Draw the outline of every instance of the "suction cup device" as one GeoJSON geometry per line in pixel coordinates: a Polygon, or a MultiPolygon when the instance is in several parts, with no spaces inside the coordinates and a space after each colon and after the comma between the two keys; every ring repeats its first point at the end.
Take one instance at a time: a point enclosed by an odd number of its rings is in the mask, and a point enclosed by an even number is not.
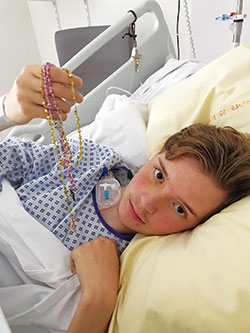
{"type": "Polygon", "coordinates": [[[121,194],[121,188],[120,184],[113,176],[113,174],[108,174],[108,171],[106,167],[104,167],[104,178],[100,179],[96,186],[96,200],[99,208],[102,209],[108,208],[115,204],[120,200],[121,194]]]}

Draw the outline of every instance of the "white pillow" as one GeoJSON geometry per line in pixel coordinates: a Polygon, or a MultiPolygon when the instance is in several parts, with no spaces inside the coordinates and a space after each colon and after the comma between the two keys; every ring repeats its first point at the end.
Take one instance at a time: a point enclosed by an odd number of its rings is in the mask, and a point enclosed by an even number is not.
{"type": "MultiPolygon", "coordinates": [[[[95,120],[91,124],[86,126],[81,129],[82,137],[93,140],[98,143],[112,147],[121,154],[125,162],[130,169],[135,170],[146,163],[147,157],[147,150],[146,127],[148,117],[147,108],[147,103],[133,99],[124,95],[117,95],[113,94],[108,96],[105,100],[96,116],[95,120]]],[[[77,132],[73,132],[69,137],[77,137],[77,132]]]]}
{"type": "Polygon", "coordinates": [[[132,97],[141,100],[150,102],[154,98],[183,80],[199,70],[201,68],[205,65],[197,61],[179,60],[172,58],[166,62],[166,64],[148,78],[132,95],[132,97]]]}

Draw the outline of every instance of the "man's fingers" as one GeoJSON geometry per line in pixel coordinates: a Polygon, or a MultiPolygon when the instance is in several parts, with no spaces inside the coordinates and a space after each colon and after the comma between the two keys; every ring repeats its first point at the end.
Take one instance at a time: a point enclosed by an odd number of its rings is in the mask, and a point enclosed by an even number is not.
{"type": "Polygon", "coordinates": [[[80,103],[83,101],[83,97],[82,94],[75,90],[73,94],[71,87],[66,86],[56,82],[54,83],[52,83],[52,89],[56,97],[61,97],[67,100],[71,101],[75,100],[73,98],[74,95],[76,99],[77,104],[78,103],[80,103]]]}
{"type": "MultiPolygon", "coordinates": [[[[67,85],[71,85],[71,81],[70,80],[67,72],[59,67],[53,66],[50,70],[51,77],[51,81],[61,83],[67,85]]],[[[73,74],[72,79],[73,77],[74,84],[76,88],[78,88],[82,87],[83,83],[83,80],[79,77],[73,74]]]]}

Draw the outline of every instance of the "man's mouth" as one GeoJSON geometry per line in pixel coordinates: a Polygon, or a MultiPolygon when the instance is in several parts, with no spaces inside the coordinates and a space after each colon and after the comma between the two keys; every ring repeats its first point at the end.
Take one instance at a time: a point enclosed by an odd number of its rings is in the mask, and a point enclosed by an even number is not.
{"type": "Polygon", "coordinates": [[[143,220],[140,217],[136,211],[133,204],[131,200],[129,200],[129,212],[133,219],[141,223],[145,224],[143,220]]]}

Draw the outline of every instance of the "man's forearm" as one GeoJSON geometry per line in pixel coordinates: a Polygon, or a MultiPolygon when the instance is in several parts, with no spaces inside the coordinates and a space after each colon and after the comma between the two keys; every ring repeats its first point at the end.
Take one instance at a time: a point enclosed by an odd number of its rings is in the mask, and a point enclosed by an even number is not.
{"type": "Polygon", "coordinates": [[[103,333],[107,332],[107,328],[114,308],[114,303],[112,302],[106,301],[102,295],[96,295],[94,296],[86,295],[81,298],[79,302],[78,307],[68,329],[68,333],[103,333]]]}

